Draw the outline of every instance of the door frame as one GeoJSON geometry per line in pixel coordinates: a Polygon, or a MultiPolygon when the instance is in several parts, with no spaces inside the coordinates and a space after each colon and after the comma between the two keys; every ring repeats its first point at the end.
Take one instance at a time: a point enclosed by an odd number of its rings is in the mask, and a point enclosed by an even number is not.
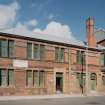
{"type": "Polygon", "coordinates": [[[58,91],[62,93],[63,93],[63,86],[64,88],[63,83],[63,72],[56,72],[55,78],[56,80],[56,84],[57,82],[57,78],[61,79],[59,80],[60,84],[60,88],[62,89],[58,90],[57,89],[57,83],[55,87],[56,89],[56,93],[58,91]]]}

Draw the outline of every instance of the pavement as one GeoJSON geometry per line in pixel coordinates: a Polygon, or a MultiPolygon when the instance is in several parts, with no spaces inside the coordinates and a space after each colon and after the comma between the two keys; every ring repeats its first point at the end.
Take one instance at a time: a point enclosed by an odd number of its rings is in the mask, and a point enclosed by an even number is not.
{"type": "Polygon", "coordinates": [[[1,99],[1,98],[0,96],[1,102],[0,100],[0,105],[105,105],[105,96],[81,96],[77,95],[79,96],[75,95],[77,96],[73,95],[64,95],[58,94],[60,95],[51,95],[35,96],[12,96],[6,97],[8,96],[2,96],[5,97],[1,99]],[[1,100],[3,99],[5,98],[5,100],[1,100]]]}
{"type": "Polygon", "coordinates": [[[60,94],[56,94],[52,95],[42,95],[28,96],[0,96],[0,101],[4,101],[15,100],[21,100],[34,99],[51,99],[64,98],[77,97],[90,97],[90,96],[76,95],[60,94]]]}

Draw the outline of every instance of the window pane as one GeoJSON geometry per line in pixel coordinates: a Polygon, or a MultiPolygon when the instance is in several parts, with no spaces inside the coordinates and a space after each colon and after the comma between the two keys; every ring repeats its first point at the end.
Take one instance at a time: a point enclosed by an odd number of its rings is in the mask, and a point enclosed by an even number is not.
{"type": "Polygon", "coordinates": [[[27,71],[27,78],[26,76],[27,80],[27,84],[28,86],[32,86],[33,84],[32,75],[32,71],[27,71]]]}
{"type": "Polygon", "coordinates": [[[100,57],[100,64],[103,65],[104,65],[104,57],[105,59],[104,54],[101,54],[100,57]]]}
{"type": "Polygon", "coordinates": [[[14,83],[14,70],[10,69],[8,71],[8,85],[13,85],[14,83]]]}
{"type": "Polygon", "coordinates": [[[55,61],[58,62],[59,62],[59,48],[56,47],[55,50],[55,61]]]}
{"type": "Polygon", "coordinates": [[[79,64],[83,63],[82,62],[81,56],[82,58],[81,53],[80,51],[77,51],[77,63],[79,64]]]}
{"type": "Polygon", "coordinates": [[[40,86],[44,86],[44,71],[40,71],[39,77],[40,81],[40,86]]]}
{"type": "Polygon", "coordinates": [[[102,76],[102,82],[104,86],[105,84],[105,76],[102,76]]]}
{"type": "Polygon", "coordinates": [[[34,86],[39,86],[39,71],[34,71],[33,75],[34,79],[34,86]]]}
{"type": "Polygon", "coordinates": [[[64,62],[64,48],[61,48],[60,55],[60,62],[64,62]]]}
{"type": "Polygon", "coordinates": [[[6,40],[1,40],[1,56],[4,57],[8,57],[8,41],[6,40]]]}
{"type": "Polygon", "coordinates": [[[7,86],[7,70],[2,70],[1,68],[0,73],[0,85],[3,86],[7,86]]]}
{"type": "Polygon", "coordinates": [[[81,56],[83,56],[83,64],[86,64],[86,62],[85,59],[86,61],[85,57],[85,53],[81,56]]]}
{"type": "Polygon", "coordinates": [[[9,47],[9,57],[15,57],[15,52],[14,45],[14,41],[10,40],[8,41],[9,47]]]}
{"type": "Polygon", "coordinates": [[[40,59],[40,50],[39,45],[35,44],[34,45],[34,58],[38,60],[40,59]]]}
{"type": "Polygon", "coordinates": [[[32,57],[32,43],[27,43],[27,57],[31,59],[32,57]]]}
{"type": "Polygon", "coordinates": [[[44,59],[44,53],[45,49],[44,45],[40,45],[40,59],[44,59]]]}

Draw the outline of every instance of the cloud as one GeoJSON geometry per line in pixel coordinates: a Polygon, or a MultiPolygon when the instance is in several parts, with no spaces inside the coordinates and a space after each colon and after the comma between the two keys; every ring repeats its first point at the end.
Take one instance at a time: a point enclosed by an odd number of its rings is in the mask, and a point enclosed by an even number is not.
{"type": "Polygon", "coordinates": [[[31,26],[35,27],[38,23],[39,22],[35,19],[31,20],[28,20],[30,21],[23,23],[27,26],[31,26]]]}
{"type": "Polygon", "coordinates": [[[0,5],[0,28],[4,28],[11,24],[15,19],[16,17],[17,11],[19,8],[19,6],[17,2],[13,2],[12,4],[8,5],[0,5]]]}
{"type": "MultiPolygon", "coordinates": [[[[9,33],[19,35],[17,34],[21,35],[20,34],[26,35],[24,34],[32,33],[28,28],[28,27],[20,22],[18,22],[14,28],[11,28],[7,30],[4,31],[7,33],[9,33]]],[[[30,34],[30,36],[31,36],[31,35],[30,34]]]]}
{"type": "MultiPolygon", "coordinates": [[[[35,35],[35,33],[38,33],[44,36],[45,35],[49,35],[49,37],[52,36],[50,37],[54,37],[56,36],[57,38],[68,39],[74,40],[75,38],[73,36],[69,26],[67,25],[65,25],[59,22],[54,21],[50,21],[46,26],[44,29],[36,28],[36,26],[38,23],[39,22],[35,19],[31,19],[33,20],[30,20],[26,22],[22,22],[22,24],[19,20],[15,26],[10,28],[11,29],[5,30],[5,32],[15,34],[17,35],[24,34],[24,35],[28,33],[28,35],[33,36],[31,35],[35,35]],[[33,30],[29,27],[33,27],[34,28],[33,30]]],[[[4,28],[10,26],[10,23],[13,23],[15,21],[18,9],[20,8],[18,3],[16,2],[14,2],[9,5],[0,5],[0,28],[4,28]]],[[[49,19],[53,20],[54,16],[55,15],[51,14],[49,15],[49,19]]]]}
{"type": "MultiPolygon", "coordinates": [[[[6,32],[15,34],[19,35],[17,34],[21,35],[19,34],[23,35],[21,34],[26,35],[30,35],[30,37],[34,35],[36,35],[36,33],[46,37],[47,34],[48,36],[54,38],[52,37],[60,38],[66,40],[70,39],[71,40],[75,40],[75,38],[74,38],[70,29],[68,25],[62,25],[62,24],[58,22],[53,21],[49,23],[48,23],[46,27],[44,28],[46,29],[41,30],[43,29],[38,28],[34,28],[34,30],[30,30],[27,25],[23,24],[20,22],[18,22],[16,26],[13,28],[6,30],[6,32]]],[[[30,19],[29,23],[31,21],[30,19]]]]}
{"type": "Polygon", "coordinates": [[[53,21],[51,22],[47,25],[45,29],[42,30],[38,28],[36,28],[32,31],[34,32],[42,34],[54,35],[55,36],[64,38],[69,39],[67,38],[74,39],[75,39],[73,36],[71,31],[68,25],[64,25],[58,22],[53,21]]]}

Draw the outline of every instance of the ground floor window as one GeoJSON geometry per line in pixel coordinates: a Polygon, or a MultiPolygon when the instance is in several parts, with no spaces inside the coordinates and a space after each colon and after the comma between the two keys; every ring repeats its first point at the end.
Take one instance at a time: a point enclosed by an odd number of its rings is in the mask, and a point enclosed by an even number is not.
{"type": "Polygon", "coordinates": [[[96,90],[97,82],[97,77],[96,73],[91,73],[90,77],[91,89],[91,90],[95,91],[96,90]]]}
{"type": "Polygon", "coordinates": [[[102,78],[102,83],[105,87],[105,75],[103,75],[102,78]]]}
{"type": "Polygon", "coordinates": [[[26,74],[27,82],[27,86],[36,86],[36,87],[40,86],[44,86],[44,76],[45,72],[43,71],[41,71],[37,70],[39,71],[35,70],[27,70],[26,74]]]}
{"type": "Polygon", "coordinates": [[[12,69],[0,69],[0,86],[12,86],[14,83],[14,70],[12,69]]]}
{"type": "Polygon", "coordinates": [[[76,73],[77,82],[80,87],[83,88],[85,85],[85,73],[76,73]]]}

